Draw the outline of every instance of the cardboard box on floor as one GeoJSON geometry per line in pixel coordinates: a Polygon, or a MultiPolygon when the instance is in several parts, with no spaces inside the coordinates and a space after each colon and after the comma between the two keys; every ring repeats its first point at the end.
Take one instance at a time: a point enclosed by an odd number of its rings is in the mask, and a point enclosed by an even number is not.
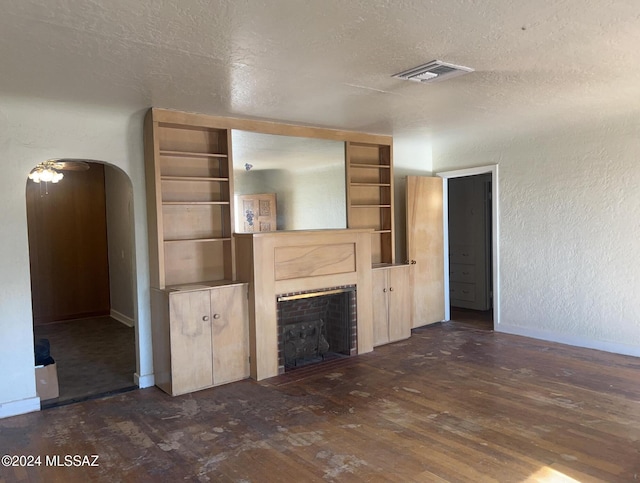
{"type": "Polygon", "coordinates": [[[36,366],[35,372],[36,374],[36,385],[37,395],[40,397],[41,401],[59,397],[59,392],[57,372],[56,364],[55,363],[44,366],[36,366]]]}

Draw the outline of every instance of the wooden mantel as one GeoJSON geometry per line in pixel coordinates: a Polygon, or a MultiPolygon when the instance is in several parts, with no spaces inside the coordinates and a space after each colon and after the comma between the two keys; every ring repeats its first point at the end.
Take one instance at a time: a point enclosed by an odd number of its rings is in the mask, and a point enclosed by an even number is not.
{"type": "Polygon", "coordinates": [[[249,283],[249,323],[251,377],[260,380],[278,375],[277,305],[276,298],[278,294],[314,290],[343,285],[355,285],[357,290],[357,326],[358,354],[373,351],[371,250],[371,229],[341,229],[335,230],[282,231],[240,234],[235,234],[238,279],[249,283]]]}

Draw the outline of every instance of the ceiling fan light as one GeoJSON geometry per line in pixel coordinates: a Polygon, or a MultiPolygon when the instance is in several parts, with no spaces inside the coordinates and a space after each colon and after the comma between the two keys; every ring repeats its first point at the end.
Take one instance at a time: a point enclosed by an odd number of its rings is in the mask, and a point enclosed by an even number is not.
{"type": "Polygon", "coordinates": [[[36,183],[40,183],[41,179],[40,178],[40,171],[33,169],[28,176],[32,181],[36,183]]]}
{"type": "Polygon", "coordinates": [[[57,183],[64,177],[63,173],[59,172],[55,172],[51,181],[53,183],[57,183]]]}
{"type": "Polygon", "coordinates": [[[40,174],[40,180],[46,182],[52,182],[55,176],[55,171],[52,170],[47,168],[48,169],[43,169],[40,174]]]}

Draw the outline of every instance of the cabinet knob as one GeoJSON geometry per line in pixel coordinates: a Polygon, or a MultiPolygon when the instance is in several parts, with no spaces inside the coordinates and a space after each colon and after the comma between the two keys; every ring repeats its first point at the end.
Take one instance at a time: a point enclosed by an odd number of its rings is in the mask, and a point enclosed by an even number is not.
{"type": "Polygon", "coordinates": [[[202,317],[203,322],[204,321],[208,321],[209,320],[209,316],[206,316],[206,315],[202,317]]]}
{"type": "Polygon", "coordinates": [[[409,262],[413,265],[414,265],[418,262],[416,260],[412,260],[409,262]]]}
{"type": "Polygon", "coordinates": [[[393,291],[394,290],[393,287],[389,287],[391,288],[388,290],[393,291]]]}
{"type": "Polygon", "coordinates": [[[383,292],[385,292],[386,294],[387,289],[385,288],[383,288],[383,292]]]}
{"type": "Polygon", "coordinates": [[[220,318],[220,314],[215,314],[214,313],[213,318],[217,320],[218,319],[220,318]]]}

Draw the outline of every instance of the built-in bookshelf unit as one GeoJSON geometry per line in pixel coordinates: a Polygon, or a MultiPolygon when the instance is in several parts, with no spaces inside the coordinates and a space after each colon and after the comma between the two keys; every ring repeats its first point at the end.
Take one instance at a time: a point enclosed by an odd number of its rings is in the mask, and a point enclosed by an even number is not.
{"type": "Polygon", "coordinates": [[[372,237],[372,261],[374,265],[393,264],[395,259],[394,246],[393,180],[393,172],[391,150],[391,145],[372,144],[347,141],[346,148],[347,200],[348,208],[347,212],[349,228],[369,228],[373,230],[372,237]]]}
{"type": "Polygon", "coordinates": [[[224,280],[232,281],[234,277],[232,231],[232,215],[233,185],[230,154],[230,130],[208,126],[189,124],[187,119],[166,119],[171,113],[152,110],[147,117],[145,125],[147,181],[150,228],[149,233],[152,252],[151,262],[152,286],[161,289],[173,286],[224,280]]]}

